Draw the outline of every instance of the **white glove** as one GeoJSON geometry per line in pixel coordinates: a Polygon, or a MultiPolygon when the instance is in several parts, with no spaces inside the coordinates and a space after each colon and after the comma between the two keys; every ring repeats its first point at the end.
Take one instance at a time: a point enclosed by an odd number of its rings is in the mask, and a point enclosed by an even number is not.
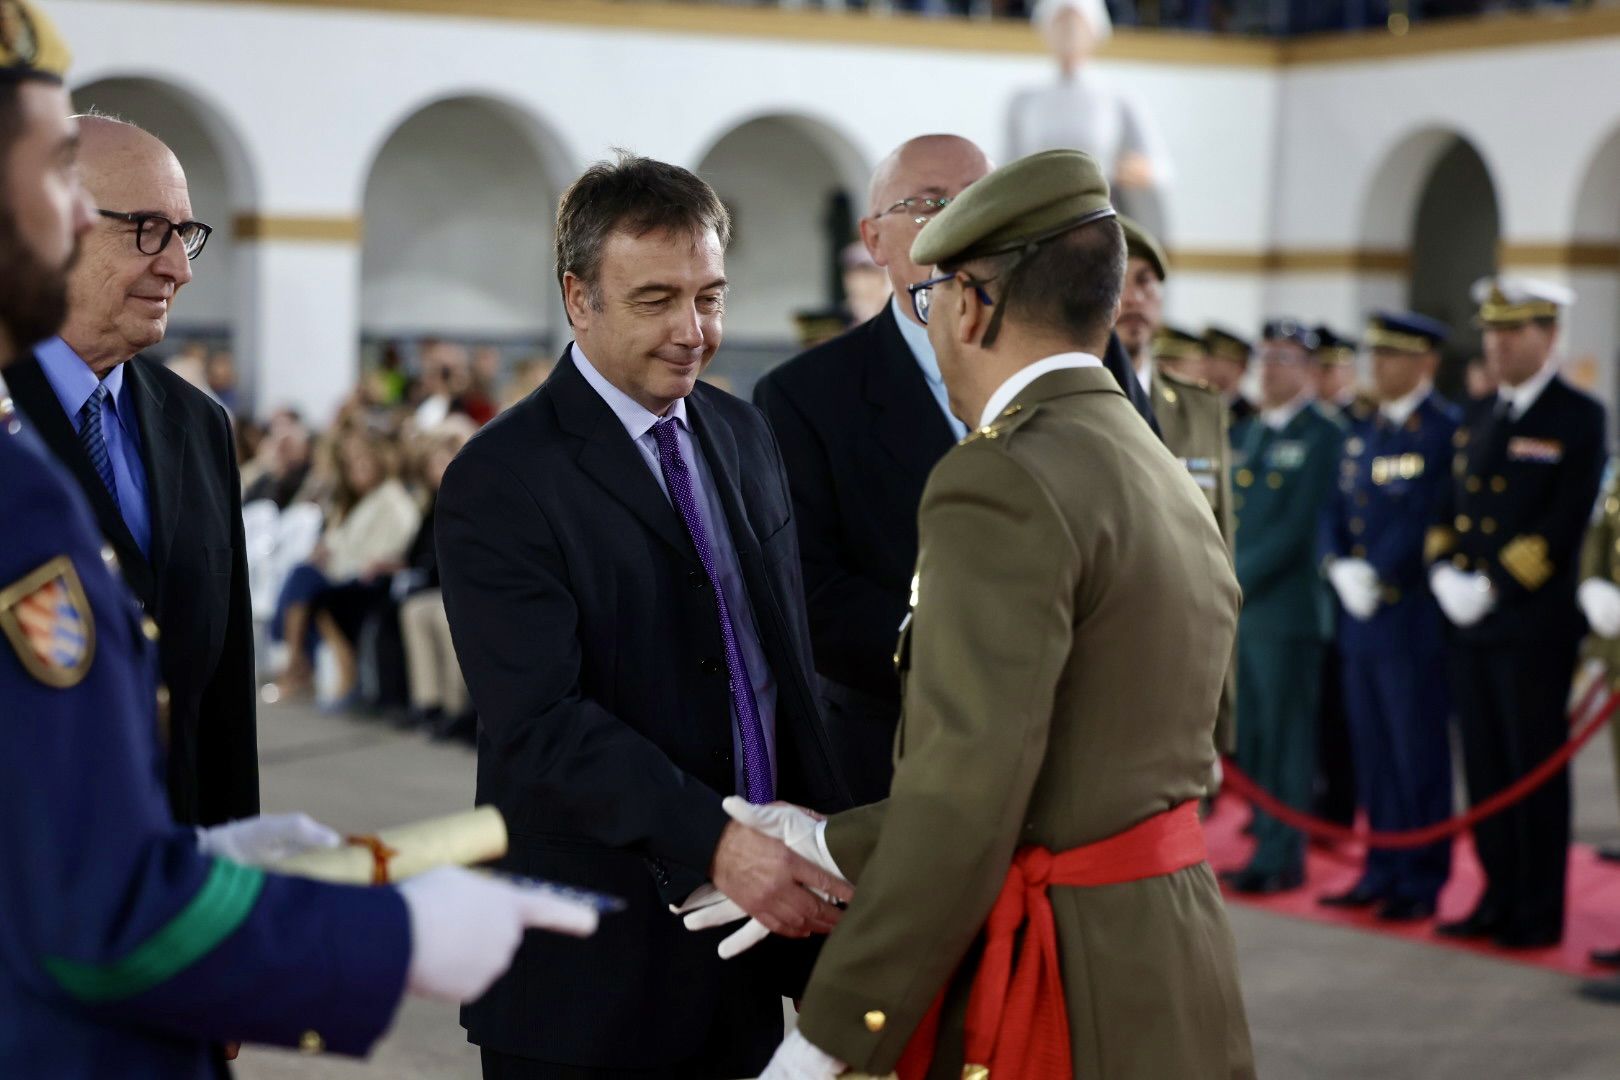
{"type": "Polygon", "coordinates": [[[1580,606],[1593,632],[1603,638],[1620,637],[1620,588],[1609,581],[1594,577],[1583,581],[1578,588],[1577,597],[1580,606]]]}
{"type": "Polygon", "coordinates": [[[1438,564],[1429,574],[1432,590],[1444,614],[1457,627],[1465,629],[1474,625],[1486,616],[1496,604],[1496,596],[1487,578],[1481,573],[1465,573],[1448,564],[1438,564]]]}
{"type": "Polygon", "coordinates": [[[600,917],[593,906],[459,867],[441,867],[407,880],[397,887],[409,910],[412,946],[407,976],[407,991],[424,997],[457,1003],[475,1001],[509,967],[527,928],[539,928],[576,937],[589,937],[596,929],[600,917]]]}
{"type": "Polygon", "coordinates": [[[302,813],[261,815],[197,831],[199,850],[206,855],[222,858],[246,865],[267,866],[309,850],[336,848],[342,844],[342,838],[337,832],[302,813]]]}
{"type": "Polygon", "coordinates": [[[1341,559],[1333,560],[1328,569],[1328,577],[1346,611],[1356,620],[1367,621],[1376,611],[1380,600],[1378,575],[1374,567],[1364,559],[1341,559]]]}
{"type": "MultiPolygon", "coordinates": [[[[790,850],[839,878],[845,880],[825,843],[825,823],[796,807],[780,804],[756,806],[737,796],[727,796],[721,805],[732,818],[741,824],[782,841],[790,850]]],[[[711,885],[706,885],[692,894],[684,904],[671,909],[673,913],[683,915],[686,928],[695,931],[726,925],[747,918],[747,924],[720,942],[718,953],[723,960],[735,957],[767,938],[770,932],[757,919],[753,919],[737,904],[711,885]]]]}
{"type": "Polygon", "coordinates": [[[832,1080],[845,1070],[846,1065],[817,1048],[796,1029],[786,1037],[758,1080],[832,1080]]]}

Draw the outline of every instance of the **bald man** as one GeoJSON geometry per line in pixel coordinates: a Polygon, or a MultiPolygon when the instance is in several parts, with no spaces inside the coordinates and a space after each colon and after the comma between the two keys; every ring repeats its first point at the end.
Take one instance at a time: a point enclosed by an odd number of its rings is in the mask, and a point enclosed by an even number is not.
{"type": "Polygon", "coordinates": [[[201,254],[210,229],[194,220],[184,170],[170,149],[145,130],[105,117],[80,117],[80,159],[85,185],[100,209],[68,280],[69,315],[60,335],[38,346],[6,372],[13,398],[89,499],[102,534],[145,614],[144,630],[159,643],[162,675],[170,696],[166,722],[168,795],[174,816],[181,824],[212,825],[258,813],[259,803],[251,617],[237,465],[229,420],[220,405],[140,352],[163,341],[171,306],[193,275],[192,261],[201,254]]]}
{"type": "Polygon", "coordinates": [[[779,442],[794,501],[815,663],[822,689],[828,731],[858,803],[879,800],[888,793],[893,736],[899,713],[899,686],[892,659],[900,625],[908,607],[917,546],[916,514],[925,480],[934,465],[968,430],[950,411],[938,363],[906,288],[930,276],[909,258],[910,247],[925,221],[993,167],[984,152],[963,137],[930,134],[905,142],[880,162],[871,180],[867,212],[860,222],[861,241],[892,283],[892,299],[875,318],[773,370],[757,384],[753,400],[765,412],[779,442]]]}

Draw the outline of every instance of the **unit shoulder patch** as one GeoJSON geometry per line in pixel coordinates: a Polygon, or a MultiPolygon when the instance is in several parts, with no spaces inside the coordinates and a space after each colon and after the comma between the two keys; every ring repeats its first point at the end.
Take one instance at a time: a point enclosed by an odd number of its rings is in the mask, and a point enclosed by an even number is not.
{"type": "Polygon", "coordinates": [[[74,687],[86,677],[94,657],[95,635],[92,611],[75,568],[68,556],[58,556],[0,590],[0,630],[29,674],[49,687],[64,689],[74,687]]]}

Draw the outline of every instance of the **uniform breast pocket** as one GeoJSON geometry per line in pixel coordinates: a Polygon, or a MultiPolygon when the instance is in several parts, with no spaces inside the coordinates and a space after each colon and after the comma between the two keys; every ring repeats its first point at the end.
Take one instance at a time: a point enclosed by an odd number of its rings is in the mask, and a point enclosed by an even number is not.
{"type": "Polygon", "coordinates": [[[206,550],[206,560],[209,571],[214,575],[229,576],[233,569],[233,551],[229,545],[207,545],[206,550]]]}

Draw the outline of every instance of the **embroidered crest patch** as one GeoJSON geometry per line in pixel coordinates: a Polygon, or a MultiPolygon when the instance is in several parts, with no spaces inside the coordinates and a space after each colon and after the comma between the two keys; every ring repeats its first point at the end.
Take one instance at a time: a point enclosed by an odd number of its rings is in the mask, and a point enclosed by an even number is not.
{"type": "Polygon", "coordinates": [[[0,628],[25,670],[40,682],[55,688],[71,688],[83,680],[92,663],[95,644],[94,625],[89,603],[70,558],[60,555],[0,591],[0,628]]]}

